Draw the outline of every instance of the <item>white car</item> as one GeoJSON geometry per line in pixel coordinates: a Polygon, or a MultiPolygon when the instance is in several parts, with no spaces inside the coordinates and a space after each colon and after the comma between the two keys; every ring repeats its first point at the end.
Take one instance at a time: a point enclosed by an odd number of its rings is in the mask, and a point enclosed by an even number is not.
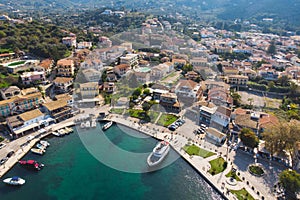
{"type": "Polygon", "coordinates": [[[6,146],[6,144],[2,143],[0,143],[0,149],[6,146]]]}

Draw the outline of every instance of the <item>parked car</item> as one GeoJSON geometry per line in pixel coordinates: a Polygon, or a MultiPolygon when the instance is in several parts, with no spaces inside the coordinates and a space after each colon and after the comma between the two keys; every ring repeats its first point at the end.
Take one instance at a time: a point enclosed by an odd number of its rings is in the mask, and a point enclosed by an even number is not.
{"type": "Polygon", "coordinates": [[[176,120],[180,122],[183,124],[185,123],[185,120],[181,119],[176,120]]]}
{"type": "Polygon", "coordinates": [[[200,127],[204,129],[206,129],[208,127],[204,124],[200,124],[200,127]]]}
{"type": "Polygon", "coordinates": [[[173,126],[169,126],[169,130],[174,131],[177,129],[173,126]]]}
{"type": "Polygon", "coordinates": [[[6,156],[4,159],[3,157],[0,161],[0,165],[4,164],[8,159],[6,156]]]}
{"type": "Polygon", "coordinates": [[[14,151],[10,151],[7,155],[7,158],[10,158],[14,153],[14,151]]]}
{"type": "Polygon", "coordinates": [[[6,146],[6,144],[2,143],[0,145],[0,149],[6,146]]]}

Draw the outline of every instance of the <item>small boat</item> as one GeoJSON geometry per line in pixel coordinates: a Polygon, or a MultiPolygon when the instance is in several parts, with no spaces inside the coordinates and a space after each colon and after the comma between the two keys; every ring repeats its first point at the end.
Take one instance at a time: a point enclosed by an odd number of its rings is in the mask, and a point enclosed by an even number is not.
{"type": "Polygon", "coordinates": [[[31,152],[36,154],[43,155],[45,152],[45,150],[34,148],[33,149],[32,147],[31,152]]]}
{"type": "Polygon", "coordinates": [[[103,126],[102,128],[104,131],[108,129],[112,126],[113,122],[111,121],[110,121],[104,125],[103,126]]]}
{"type": "Polygon", "coordinates": [[[70,131],[66,128],[63,129],[66,135],[69,135],[70,133],[70,131]]]}
{"type": "Polygon", "coordinates": [[[90,121],[87,121],[85,124],[86,129],[87,128],[90,128],[90,121]]]}
{"type": "Polygon", "coordinates": [[[80,126],[80,128],[83,128],[81,129],[85,128],[85,122],[82,122],[80,126]]]}
{"type": "Polygon", "coordinates": [[[64,136],[66,133],[64,129],[59,129],[58,132],[60,135],[60,136],[64,136]]]}
{"type": "Polygon", "coordinates": [[[73,129],[68,127],[65,127],[65,131],[66,129],[69,133],[73,133],[73,129]]]}
{"type": "Polygon", "coordinates": [[[169,143],[166,141],[160,141],[155,147],[149,156],[148,155],[147,162],[150,167],[160,164],[158,163],[161,163],[168,153],[170,149],[169,143]]]}
{"type": "Polygon", "coordinates": [[[22,161],[19,161],[19,164],[26,166],[32,166],[37,170],[41,170],[44,166],[44,164],[40,163],[36,162],[38,161],[32,160],[26,160],[28,161],[24,160],[20,160],[22,161]]]}
{"type": "Polygon", "coordinates": [[[95,128],[97,125],[96,121],[94,120],[93,119],[91,126],[93,128],[95,128]]]}
{"type": "Polygon", "coordinates": [[[25,180],[17,176],[15,176],[11,178],[7,178],[2,181],[5,183],[11,185],[23,185],[25,182],[25,180]]]}
{"type": "Polygon", "coordinates": [[[36,146],[38,149],[45,150],[46,148],[47,147],[39,143],[37,144],[36,145],[36,146]]]}
{"type": "Polygon", "coordinates": [[[60,137],[61,135],[57,132],[53,131],[55,132],[52,132],[52,136],[53,135],[57,137],[60,137]]]}
{"type": "Polygon", "coordinates": [[[42,140],[41,139],[40,143],[45,146],[47,147],[51,145],[50,144],[48,141],[42,140]]]}

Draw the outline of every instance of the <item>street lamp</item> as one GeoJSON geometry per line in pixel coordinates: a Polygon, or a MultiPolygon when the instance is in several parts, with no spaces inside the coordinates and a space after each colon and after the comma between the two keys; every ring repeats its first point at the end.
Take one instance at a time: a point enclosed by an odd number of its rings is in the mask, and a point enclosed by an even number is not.
{"type": "Polygon", "coordinates": [[[255,165],[257,162],[257,157],[258,149],[256,148],[255,147],[253,151],[254,153],[255,165]]]}

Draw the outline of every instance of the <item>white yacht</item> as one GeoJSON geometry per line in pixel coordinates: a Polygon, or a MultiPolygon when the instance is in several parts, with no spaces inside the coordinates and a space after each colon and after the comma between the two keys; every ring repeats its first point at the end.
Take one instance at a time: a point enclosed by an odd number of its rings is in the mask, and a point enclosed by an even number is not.
{"type": "Polygon", "coordinates": [[[155,147],[149,156],[148,155],[147,162],[150,167],[160,164],[158,163],[161,163],[168,153],[170,149],[169,142],[165,141],[160,141],[155,147]]]}
{"type": "Polygon", "coordinates": [[[25,182],[25,180],[19,177],[15,176],[16,177],[8,178],[4,179],[3,182],[10,185],[23,185],[25,182]]]}
{"type": "Polygon", "coordinates": [[[86,121],[85,126],[86,128],[90,128],[91,123],[89,122],[91,121],[86,121]]]}
{"type": "Polygon", "coordinates": [[[85,128],[86,125],[85,122],[81,122],[80,128],[83,128],[81,129],[85,128]]]}
{"type": "Polygon", "coordinates": [[[113,122],[111,121],[110,121],[104,125],[103,126],[102,128],[104,131],[108,129],[112,126],[113,122]]]}
{"type": "Polygon", "coordinates": [[[91,127],[94,128],[97,126],[96,121],[97,120],[92,120],[91,127]]]}

